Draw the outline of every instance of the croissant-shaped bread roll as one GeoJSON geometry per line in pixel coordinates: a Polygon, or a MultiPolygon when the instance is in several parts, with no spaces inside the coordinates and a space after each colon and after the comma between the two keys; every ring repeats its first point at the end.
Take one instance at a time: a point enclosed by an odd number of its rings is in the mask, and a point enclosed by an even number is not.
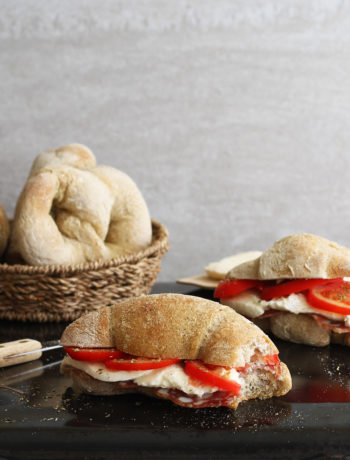
{"type": "Polygon", "coordinates": [[[8,219],[4,210],[1,204],[0,205],[0,256],[2,256],[7,246],[10,232],[10,228],[8,219]]]}
{"type": "Polygon", "coordinates": [[[182,359],[199,359],[209,363],[237,367],[245,365],[258,350],[264,354],[273,354],[278,352],[276,346],[260,329],[230,308],[208,300],[195,297],[169,293],[138,297],[122,301],[110,307],[105,307],[82,316],[68,326],[65,330],[60,341],[61,345],[98,348],[114,347],[133,355],[152,357],[156,358],[160,356],[164,358],[178,357],[182,359]]]}
{"type": "Polygon", "coordinates": [[[108,166],[96,166],[88,167],[86,162],[83,169],[65,164],[59,165],[57,152],[65,153],[65,147],[42,157],[50,165],[35,171],[38,164],[37,159],[28,180],[19,198],[16,209],[9,251],[10,256],[18,253],[30,265],[61,264],[74,264],[112,258],[134,253],[148,246],[152,238],[151,222],[147,206],[139,190],[131,178],[122,172],[108,166]]]}

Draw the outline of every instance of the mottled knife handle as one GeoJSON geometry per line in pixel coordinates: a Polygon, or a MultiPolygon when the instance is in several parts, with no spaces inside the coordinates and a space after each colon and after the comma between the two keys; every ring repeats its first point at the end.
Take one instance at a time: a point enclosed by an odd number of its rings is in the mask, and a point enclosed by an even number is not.
{"type": "Polygon", "coordinates": [[[22,363],[35,360],[41,357],[42,353],[42,345],[39,341],[27,338],[0,344],[0,367],[4,367],[22,363]],[[19,356],[9,358],[5,358],[8,356],[21,354],[27,352],[32,352],[30,353],[19,356]],[[38,350],[37,352],[33,352],[33,350],[38,350]]]}

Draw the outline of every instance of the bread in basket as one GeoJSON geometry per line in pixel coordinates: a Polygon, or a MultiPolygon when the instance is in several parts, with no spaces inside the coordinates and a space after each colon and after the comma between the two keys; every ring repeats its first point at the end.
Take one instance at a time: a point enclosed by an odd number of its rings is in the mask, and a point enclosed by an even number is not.
{"type": "Polygon", "coordinates": [[[0,318],[25,321],[71,321],[87,311],[111,304],[120,299],[148,293],[155,281],[160,268],[160,260],[168,248],[168,233],[165,227],[156,221],[151,221],[146,203],[135,183],[125,174],[111,167],[96,165],[95,158],[90,150],[79,144],[72,144],[56,150],[45,152],[35,159],[27,181],[18,200],[14,219],[11,226],[10,241],[4,264],[0,265],[0,318]]]}

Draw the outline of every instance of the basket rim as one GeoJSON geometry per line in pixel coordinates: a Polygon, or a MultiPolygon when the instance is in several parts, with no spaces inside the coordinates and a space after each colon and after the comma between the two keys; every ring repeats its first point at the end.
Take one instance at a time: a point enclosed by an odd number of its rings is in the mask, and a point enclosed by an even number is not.
{"type": "Polygon", "coordinates": [[[51,275],[55,275],[59,274],[70,275],[76,274],[87,271],[98,270],[118,266],[127,263],[134,264],[142,259],[150,256],[154,253],[160,250],[166,251],[168,249],[169,241],[169,234],[167,228],[159,222],[151,218],[153,236],[151,245],[136,253],[121,257],[105,260],[100,260],[92,262],[87,262],[79,264],[69,265],[58,264],[42,265],[35,266],[31,265],[17,264],[10,265],[6,263],[0,263],[0,274],[24,274],[28,275],[32,274],[51,275]]]}

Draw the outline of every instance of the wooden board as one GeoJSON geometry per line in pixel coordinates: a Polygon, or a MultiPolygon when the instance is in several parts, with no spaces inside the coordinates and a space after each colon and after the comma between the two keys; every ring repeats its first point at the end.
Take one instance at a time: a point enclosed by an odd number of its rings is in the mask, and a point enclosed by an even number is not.
{"type": "Polygon", "coordinates": [[[192,285],[194,286],[212,290],[216,288],[220,280],[216,280],[207,276],[206,274],[201,274],[199,275],[195,275],[190,277],[182,278],[177,280],[177,283],[181,284],[192,285]]]}

